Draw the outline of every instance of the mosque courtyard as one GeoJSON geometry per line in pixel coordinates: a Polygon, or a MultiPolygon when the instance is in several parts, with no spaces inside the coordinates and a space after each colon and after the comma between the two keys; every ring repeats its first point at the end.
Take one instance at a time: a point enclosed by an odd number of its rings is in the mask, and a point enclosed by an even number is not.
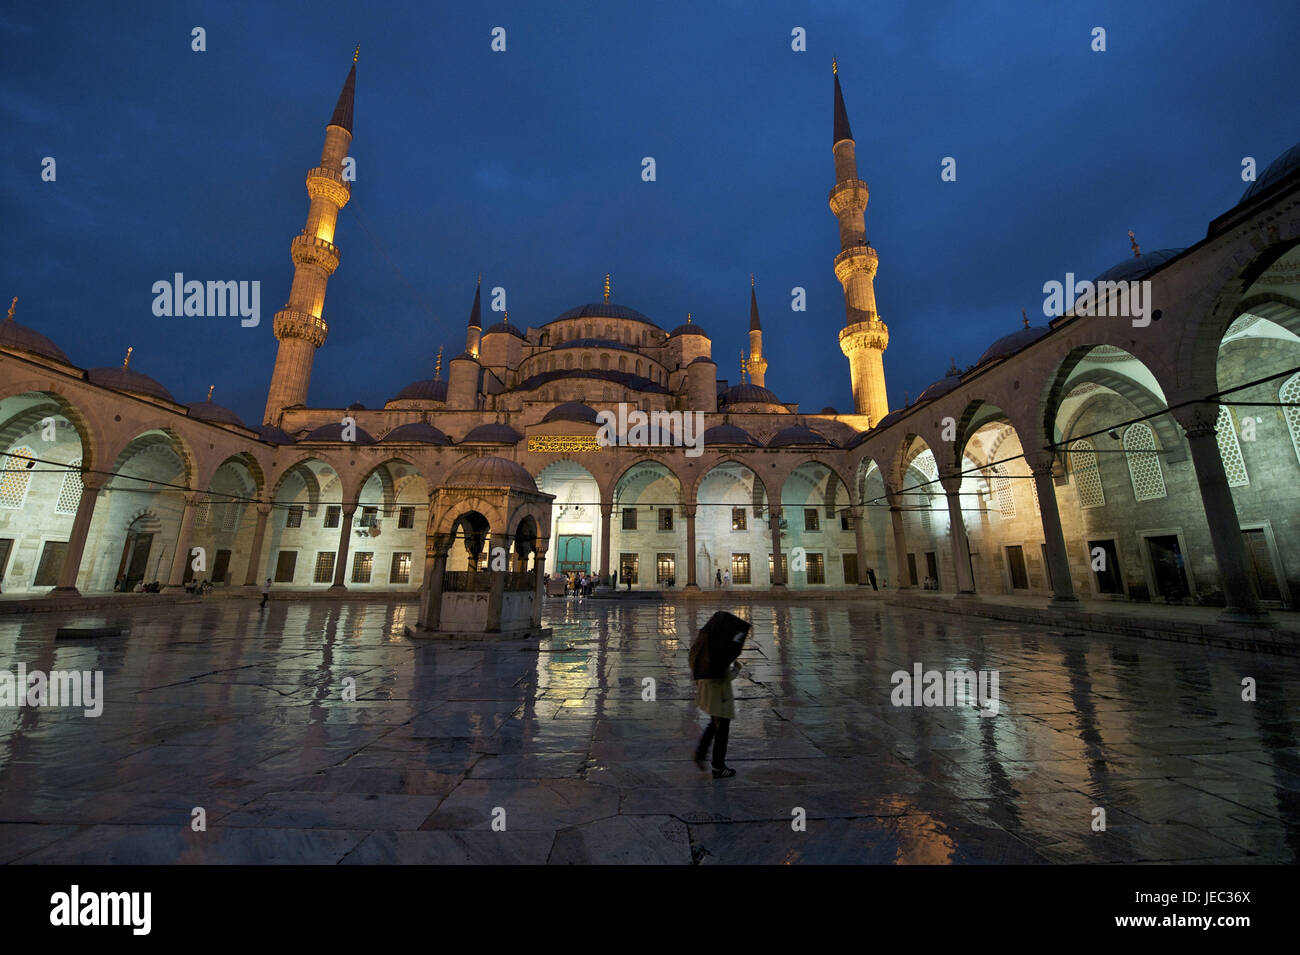
{"type": "Polygon", "coordinates": [[[1033,864],[1129,862],[1294,863],[1300,855],[1300,660],[907,610],[877,599],[807,602],[546,601],[547,640],[451,643],[407,635],[416,604],[370,600],[275,600],[262,612],[254,599],[210,599],[175,605],[0,617],[0,671],[103,671],[103,714],[88,718],[79,708],[0,707],[0,861],[11,863],[992,863],[1033,864]],[[691,758],[701,727],[686,657],[691,636],[714,610],[726,608],[752,620],[755,628],[742,656],[728,762],[738,776],[716,781],[691,758]],[[921,701],[895,693],[895,674],[918,669],[997,672],[996,705],[894,705],[921,701]],[[126,627],[120,635],[56,640],[58,627],[108,623],[126,627]],[[1245,678],[1256,680],[1256,701],[1242,700],[1245,678]]]}

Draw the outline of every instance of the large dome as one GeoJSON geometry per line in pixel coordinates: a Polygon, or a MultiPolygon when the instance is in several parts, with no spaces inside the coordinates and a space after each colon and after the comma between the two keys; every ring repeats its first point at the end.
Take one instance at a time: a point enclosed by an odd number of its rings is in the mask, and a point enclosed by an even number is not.
{"type": "Polygon", "coordinates": [[[44,335],[11,319],[0,323],[0,348],[10,349],[27,352],[56,360],[66,364],[72,364],[68,356],[44,335]]]}
{"type": "Polygon", "coordinates": [[[445,402],[447,394],[447,382],[440,379],[431,379],[414,382],[402,389],[393,400],[416,400],[445,402]]]}
{"type": "Polygon", "coordinates": [[[729,388],[719,396],[720,403],[729,405],[746,403],[757,404],[781,404],[780,399],[771,391],[764,387],[748,383],[742,383],[729,388]]]}
{"type": "Polygon", "coordinates": [[[175,403],[173,396],[161,383],[148,376],[127,367],[118,366],[92,369],[87,372],[88,380],[97,385],[124,392],[158,398],[175,403]]]}
{"type": "Polygon", "coordinates": [[[531,475],[520,464],[495,456],[477,456],[464,459],[452,469],[442,483],[442,487],[505,487],[536,492],[537,486],[531,475]]]}
{"type": "Polygon", "coordinates": [[[1297,143],[1271,163],[1266,169],[1244,192],[1239,202],[1243,202],[1265,191],[1284,179],[1300,168],[1300,143],[1297,143]]]}
{"type": "Polygon", "coordinates": [[[644,315],[634,309],[610,303],[589,303],[569,310],[556,317],[553,322],[579,318],[605,318],[622,319],[638,321],[652,325],[656,324],[644,315]]]}

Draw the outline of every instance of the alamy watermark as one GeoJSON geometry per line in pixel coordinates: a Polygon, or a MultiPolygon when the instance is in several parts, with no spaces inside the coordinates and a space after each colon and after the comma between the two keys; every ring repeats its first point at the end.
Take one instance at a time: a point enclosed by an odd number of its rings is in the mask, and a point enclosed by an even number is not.
{"type": "Polygon", "coordinates": [[[185,280],[182,273],[175,273],[173,281],[161,280],[153,283],[152,290],[154,294],[153,313],[156,317],[215,317],[240,316],[242,327],[256,327],[260,322],[260,280],[207,281],[185,280]]]}
{"type": "Polygon", "coordinates": [[[915,662],[912,672],[897,670],[891,676],[892,689],[890,699],[894,707],[931,707],[969,705],[979,707],[981,717],[997,716],[999,709],[999,671],[995,670],[924,670],[921,662],[915,662]]]}
{"type": "Polygon", "coordinates": [[[81,707],[86,717],[97,718],[103,713],[103,671],[73,671],[53,670],[48,673],[40,670],[28,671],[24,663],[19,663],[16,672],[0,669],[0,707],[81,707]]]}
{"type": "Polygon", "coordinates": [[[702,411],[687,412],[677,411],[652,411],[648,413],[634,408],[630,410],[626,403],[620,403],[617,411],[603,410],[598,413],[597,420],[601,426],[596,435],[597,443],[602,447],[685,447],[686,457],[700,457],[703,451],[704,415],[702,411]]]}
{"type": "Polygon", "coordinates": [[[1067,272],[1064,283],[1053,280],[1042,285],[1045,298],[1043,308],[1045,316],[1053,318],[1072,311],[1076,316],[1121,317],[1131,318],[1133,327],[1146,327],[1151,323],[1152,303],[1151,281],[1086,281],[1075,283],[1075,273],[1067,272]]]}

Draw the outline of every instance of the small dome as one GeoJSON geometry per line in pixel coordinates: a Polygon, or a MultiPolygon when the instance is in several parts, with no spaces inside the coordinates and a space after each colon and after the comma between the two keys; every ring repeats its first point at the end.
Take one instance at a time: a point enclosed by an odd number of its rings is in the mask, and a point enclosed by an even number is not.
{"type": "Polygon", "coordinates": [[[527,340],[523,331],[507,322],[503,321],[495,324],[484,330],[483,335],[484,337],[495,334],[511,334],[518,338],[527,340]]]}
{"type": "Polygon", "coordinates": [[[558,421],[571,421],[594,424],[598,424],[597,413],[594,409],[580,402],[567,402],[556,406],[546,413],[542,419],[543,423],[558,421]]]}
{"type": "Polygon", "coordinates": [[[834,408],[830,406],[826,406],[818,413],[824,415],[839,415],[838,411],[834,408]]]}
{"type": "Polygon", "coordinates": [[[0,348],[22,351],[53,359],[66,364],[72,364],[68,356],[44,335],[11,319],[0,322],[0,348]]]}
{"type": "Polygon", "coordinates": [[[609,318],[633,320],[655,325],[650,319],[641,313],[630,308],[605,302],[588,304],[571,309],[558,316],[554,322],[577,318],[609,318]]]}
{"type": "Polygon", "coordinates": [[[905,409],[898,409],[889,413],[872,427],[872,431],[888,427],[900,420],[904,413],[905,409]]]}
{"type": "Polygon", "coordinates": [[[687,335],[696,335],[704,337],[708,337],[707,332],[699,325],[692,322],[688,322],[678,326],[669,333],[669,337],[673,337],[687,335]]]}
{"type": "Polygon", "coordinates": [[[688,366],[700,363],[706,363],[716,366],[716,363],[710,358],[706,356],[698,356],[689,363],[688,366]]]}
{"type": "Polygon", "coordinates": [[[165,387],[154,379],[127,367],[118,366],[92,369],[88,372],[88,380],[94,384],[124,392],[158,398],[175,403],[175,399],[165,387]]]}
{"type": "Polygon", "coordinates": [[[413,442],[447,446],[451,444],[449,437],[436,427],[424,422],[413,422],[399,426],[388,432],[382,440],[386,442],[413,442]]]}
{"type": "Polygon", "coordinates": [[[472,456],[458,463],[441,483],[441,487],[505,487],[536,492],[536,483],[527,470],[517,463],[496,456],[472,456]]]}
{"type": "Polygon", "coordinates": [[[1243,202],[1265,191],[1275,184],[1286,178],[1300,167],[1300,143],[1297,143],[1271,163],[1265,170],[1244,192],[1239,202],[1243,202]]]}
{"type": "MultiPolygon", "coordinates": [[[[1015,353],[1046,335],[1051,329],[1043,326],[1020,329],[995,341],[983,354],[977,362],[977,366],[998,359],[1007,357],[1015,353]]],[[[927,389],[923,396],[930,390],[927,389]]]]}
{"type": "Polygon", "coordinates": [[[1104,281],[1128,281],[1137,280],[1150,273],[1171,259],[1182,253],[1185,249],[1163,249],[1136,256],[1130,256],[1104,272],[1095,279],[1094,283],[1104,281]]]}
{"type": "MultiPolygon", "coordinates": [[[[320,441],[326,441],[339,442],[343,440],[342,435],[343,427],[341,423],[332,423],[320,427],[312,431],[301,440],[305,442],[320,441]]],[[[376,443],[375,439],[362,428],[357,427],[355,431],[355,441],[345,442],[360,445],[372,445],[376,443]]]]}
{"type": "Polygon", "coordinates": [[[487,443],[516,444],[524,437],[508,425],[500,423],[489,423],[474,427],[459,443],[487,443]]]}
{"type": "Polygon", "coordinates": [[[473,354],[467,351],[458,355],[451,359],[452,362],[457,361],[470,361],[476,364],[479,363],[478,358],[473,354]]]}
{"type": "Polygon", "coordinates": [[[836,447],[835,443],[820,433],[802,425],[795,425],[779,431],[767,443],[768,448],[803,446],[836,447]]]}
{"type": "Polygon", "coordinates": [[[843,444],[844,449],[849,450],[857,447],[866,440],[870,433],[867,431],[857,432],[853,437],[843,444]]]}
{"type": "Polygon", "coordinates": [[[295,439],[287,433],[275,426],[268,424],[263,424],[257,429],[263,441],[270,443],[284,445],[297,443],[295,439]]]}
{"type": "Polygon", "coordinates": [[[350,411],[359,410],[366,410],[364,404],[359,402],[355,402],[347,406],[346,410],[350,411]]]}
{"type": "Polygon", "coordinates": [[[757,447],[762,447],[761,443],[743,428],[729,424],[723,424],[706,429],[703,436],[705,446],[718,445],[745,445],[757,447]]]}
{"type": "Polygon", "coordinates": [[[441,402],[445,402],[447,394],[447,382],[439,379],[430,379],[415,382],[402,389],[393,400],[417,400],[441,402]]]}
{"type": "Polygon", "coordinates": [[[245,427],[242,420],[232,411],[214,403],[210,399],[200,402],[194,402],[187,405],[189,416],[197,419],[245,427]]]}
{"type": "Polygon", "coordinates": [[[959,386],[961,382],[960,374],[950,374],[933,383],[924,390],[917,399],[918,402],[932,400],[950,392],[959,386]]]}
{"type": "Polygon", "coordinates": [[[728,404],[750,403],[767,404],[781,404],[779,398],[771,391],[763,387],[749,383],[744,383],[733,386],[725,391],[720,397],[721,403],[728,404]]]}

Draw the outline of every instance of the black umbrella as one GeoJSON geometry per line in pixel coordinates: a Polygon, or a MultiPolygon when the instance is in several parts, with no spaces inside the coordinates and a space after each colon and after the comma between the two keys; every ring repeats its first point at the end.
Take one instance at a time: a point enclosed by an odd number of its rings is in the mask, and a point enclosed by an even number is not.
{"type": "Polygon", "coordinates": [[[691,647],[690,660],[694,679],[720,679],[725,676],[730,665],[738,658],[752,624],[724,610],[714,614],[701,629],[691,647]]]}

